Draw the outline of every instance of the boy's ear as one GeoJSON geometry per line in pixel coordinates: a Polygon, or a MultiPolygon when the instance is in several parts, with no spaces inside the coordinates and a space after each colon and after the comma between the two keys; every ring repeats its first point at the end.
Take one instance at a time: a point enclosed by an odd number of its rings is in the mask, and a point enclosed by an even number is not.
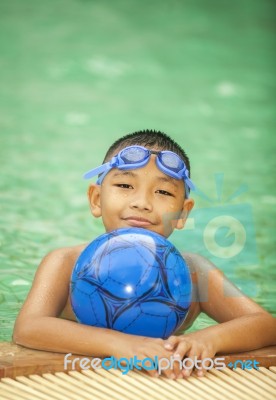
{"type": "Polygon", "coordinates": [[[92,184],[89,187],[87,192],[88,198],[89,203],[91,211],[93,216],[97,218],[101,216],[101,187],[100,185],[92,184]]]}
{"type": "Polygon", "coordinates": [[[190,198],[184,200],[182,211],[176,223],[175,228],[178,229],[183,229],[184,227],[189,214],[192,209],[194,205],[194,200],[190,198]]]}

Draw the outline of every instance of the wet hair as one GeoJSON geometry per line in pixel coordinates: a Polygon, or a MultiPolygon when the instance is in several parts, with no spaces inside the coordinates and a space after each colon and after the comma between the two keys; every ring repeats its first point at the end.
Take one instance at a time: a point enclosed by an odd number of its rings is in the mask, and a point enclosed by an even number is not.
{"type": "Polygon", "coordinates": [[[174,152],[179,155],[184,162],[189,172],[190,177],[190,164],[188,156],[178,143],[177,143],[170,137],[166,134],[160,131],[146,129],[128,134],[120,138],[113,143],[108,150],[105,156],[103,163],[111,159],[112,156],[116,155],[119,151],[128,146],[135,145],[139,145],[153,150],[168,150],[174,152]]]}

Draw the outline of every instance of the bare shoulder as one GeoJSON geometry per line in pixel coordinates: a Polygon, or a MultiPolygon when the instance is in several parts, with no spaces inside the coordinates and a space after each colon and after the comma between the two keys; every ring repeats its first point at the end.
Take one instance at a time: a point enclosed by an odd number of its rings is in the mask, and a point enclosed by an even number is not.
{"type": "Polygon", "coordinates": [[[68,301],[70,281],[72,270],[79,255],[86,246],[86,244],[82,244],[76,246],[57,249],[50,252],[43,258],[36,272],[34,280],[31,289],[19,315],[20,319],[26,316],[32,315],[47,316],[59,316],[68,301]]]}
{"type": "Polygon", "coordinates": [[[47,274],[47,273],[51,274],[58,271],[61,272],[61,270],[70,274],[78,258],[81,253],[85,248],[88,244],[81,244],[74,246],[61,248],[50,251],[42,260],[38,268],[36,276],[43,272],[47,274]]]}
{"type": "Polygon", "coordinates": [[[68,262],[73,261],[75,262],[81,253],[85,248],[88,244],[87,242],[86,244],[82,244],[74,246],[60,248],[54,250],[49,253],[46,257],[51,256],[49,257],[56,258],[58,262],[59,261],[68,262]]]}
{"type": "Polygon", "coordinates": [[[78,246],[65,247],[61,248],[50,251],[42,260],[36,272],[35,278],[32,287],[49,285],[53,286],[58,284],[60,287],[64,287],[64,291],[70,280],[71,274],[75,264],[79,256],[86,246],[86,244],[76,245],[78,246]]]}
{"type": "Polygon", "coordinates": [[[194,253],[183,253],[182,255],[187,264],[191,272],[191,273],[206,272],[214,270],[218,270],[218,269],[211,261],[204,257],[198,254],[194,253]]]}
{"type": "Polygon", "coordinates": [[[204,257],[198,254],[192,253],[184,253],[183,257],[186,262],[191,274],[192,281],[193,285],[193,291],[194,299],[200,303],[208,301],[210,297],[210,291],[215,291],[220,290],[224,286],[223,290],[227,290],[229,294],[234,292],[234,295],[239,295],[238,290],[224,275],[223,271],[216,267],[211,261],[204,257]]]}

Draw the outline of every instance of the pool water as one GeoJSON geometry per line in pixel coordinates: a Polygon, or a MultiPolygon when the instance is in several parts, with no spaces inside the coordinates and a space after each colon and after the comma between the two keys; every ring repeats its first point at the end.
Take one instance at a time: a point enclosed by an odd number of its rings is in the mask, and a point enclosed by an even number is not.
{"type": "MultiPolygon", "coordinates": [[[[193,180],[202,192],[195,195],[196,206],[185,230],[173,234],[171,239],[180,251],[196,251],[211,258],[242,290],[275,315],[275,219],[276,215],[274,114],[275,76],[275,60],[273,56],[275,33],[273,2],[268,0],[221,1],[215,0],[157,2],[119,0],[95,2],[86,0],[52,0],[45,2],[11,0],[0,5],[0,132],[1,137],[0,292],[0,340],[10,340],[15,319],[28,293],[37,267],[43,256],[53,249],[89,241],[103,233],[102,222],[91,217],[86,198],[87,183],[81,179],[85,171],[100,164],[108,146],[121,135],[143,128],[159,129],[168,133],[185,148],[191,159],[193,180]],[[222,226],[220,218],[226,215],[230,218],[231,230],[222,226]],[[238,246],[231,256],[225,259],[224,248],[238,246]]],[[[206,316],[200,316],[193,326],[193,330],[215,323],[206,316]]]]}

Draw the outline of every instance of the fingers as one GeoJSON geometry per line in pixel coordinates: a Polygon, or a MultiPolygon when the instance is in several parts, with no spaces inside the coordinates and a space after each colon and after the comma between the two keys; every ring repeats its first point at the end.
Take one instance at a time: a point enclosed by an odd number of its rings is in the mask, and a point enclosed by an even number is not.
{"type": "Polygon", "coordinates": [[[147,339],[143,341],[143,345],[139,353],[140,364],[145,371],[152,377],[158,377],[162,374],[164,376],[168,378],[175,379],[175,375],[170,367],[170,360],[172,356],[172,351],[166,349],[164,345],[164,341],[160,339],[147,339]]]}
{"type": "MultiPolygon", "coordinates": [[[[164,373],[164,375],[166,375],[173,379],[182,378],[183,376],[183,360],[184,358],[188,353],[191,349],[192,344],[187,340],[183,337],[171,336],[165,342],[164,346],[166,349],[170,349],[172,352],[172,356],[171,354],[170,360],[171,366],[170,364],[171,373],[164,373]]],[[[185,372],[185,367],[184,370],[185,372]]]]}
{"type": "Polygon", "coordinates": [[[135,355],[139,355],[141,369],[147,372],[150,376],[155,377],[162,375],[165,377],[172,379],[187,378],[195,371],[198,377],[204,376],[207,371],[213,363],[212,358],[214,355],[211,348],[206,343],[195,340],[183,335],[184,336],[170,336],[167,340],[157,339],[151,339],[145,338],[140,344],[140,348],[135,351],[135,355]],[[143,364],[143,360],[147,359],[147,363],[143,364]]]}
{"type": "Polygon", "coordinates": [[[183,377],[187,378],[191,375],[193,371],[195,371],[197,376],[201,377],[205,376],[206,372],[211,368],[213,364],[212,355],[206,350],[205,349],[200,352],[195,349],[191,349],[190,353],[188,358],[184,359],[183,364],[184,369],[183,367],[182,373],[183,377]]]}
{"type": "Polygon", "coordinates": [[[191,343],[188,342],[183,340],[184,341],[179,342],[177,346],[174,351],[173,358],[174,362],[173,364],[174,368],[174,372],[176,373],[177,378],[179,378],[183,377],[183,371],[185,372],[189,366],[186,362],[185,357],[190,352],[191,348],[191,343]]]}
{"type": "Polygon", "coordinates": [[[156,361],[155,368],[148,368],[144,366],[144,370],[152,377],[158,377],[161,375],[167,378],[172,379],[179,379],[188,378],[194,371],[198,377],[203,377],[210,368],[213,362],[210,354],[206,351],[204,351],[200,354],[196,349],[192,349],[188,352],[186,349],[190,347],[186,344],[186,347],[183,344],[176,349],[182,354],[186,352],[186,357],[184,356],[183,358],[174,354],[169,357],[158,357],[156,361]]]}
{"type": "Polygon", "coordinates": [[[164,345],[165,349],[169,350],[173,350],[176,345],[179,341],[179,338],[176,336],[171,336],[166,340],[164,341],[164,345]]]}
{"type": "Polygon", "coordinates": [[[197,338],[192,338],[188,335],[183,335],[181,336],[172,336],[166,340],[164,345],[166,349],[171,349],[173,351],[173,355],[172,360],[173,364],[172,369],[177,378],[184,377],[189,377],[193,371],[196,371],[198,377],[204,376],[213,364],[212,356],[216,355],[209,343],[205,343],[197,338]]]}
{"type": "Polygon", "coordinates": [[[180,341],[174,351],[174,352],[173,356],[178,359],[183,359],[185,355],[187,355],[191,349],[192,344],[187,341],[183,340],[184,341],[180,341]]]}
{"type": "Polygon", "coordinates": [[[148,366],[151,368],[147,368],[147,367],[145,364],[143,370],[152,377],[154,378],[158,378],[159,376],[157,369],[152,369],[151,367],[153,366],[148,366]]]}
{"type": "Polygon", "coordinates": [[[200,355],[201,366],[200,364],[201,369],[198,368],[197,371],[197,376],[200,377],[204,376],[209,369],[212,364],[212,359],[210,356],[209,352],[205,350],[203,350],[201,356],[200,355]]]}

